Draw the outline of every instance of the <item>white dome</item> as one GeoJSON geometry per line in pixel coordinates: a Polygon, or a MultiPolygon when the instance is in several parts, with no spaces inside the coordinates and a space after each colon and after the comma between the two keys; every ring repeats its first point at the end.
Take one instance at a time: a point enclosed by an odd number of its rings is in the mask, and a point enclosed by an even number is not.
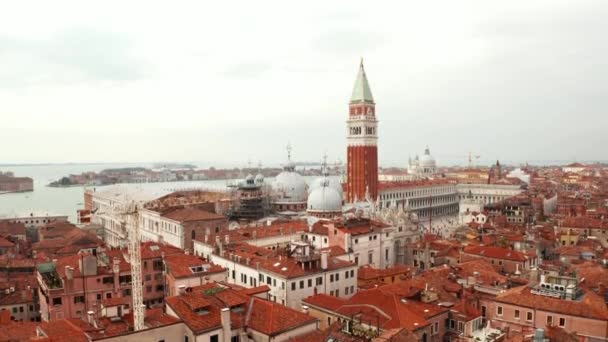
{"type": "Polygon", "coordinates": [[[308,197],[307,206],[307,211],[320,212],[342,212],[342,198],[339,194],[334,188],[329,186],[329,182],[327,181],[318,187],[313,190],[308,197]]]}
{"type": "Polygon", "coordinates": [[[427,146],[427,149],[426,147],[425,152],[421,158],[420,157],[419,165],[422,167],[434,167],[436,166],[435,159],[430,155],[430,151],[427,146]]]}
{"type": "Polygon", "coordinates": [[[256,175],[255,180],[256,183],[263,183],[264,179],[264,178],[263,174],[260,173],[256,175]]]}
{"type": "MultiPolygon", "coordinates": [[[[334,176],[329,176],[326,178],[329,184],[327,185],[337,191],[341,199],[343,196],[343,190],[340,177],[334,176]]],[[[313,190],[322,186],[325,179],[324,177],[319,177],[312,182],[311,186],[311,190],[313,190]]]]}
{"type": "Polygon", "coordinates": [[[280,195],[280,201],[291,202],[302,202],[306,201],[307,191],[307,185],[303,177],[297,172],[290,170],[285,170],[276,176],[272,185],[272,190],[280,195]]]}

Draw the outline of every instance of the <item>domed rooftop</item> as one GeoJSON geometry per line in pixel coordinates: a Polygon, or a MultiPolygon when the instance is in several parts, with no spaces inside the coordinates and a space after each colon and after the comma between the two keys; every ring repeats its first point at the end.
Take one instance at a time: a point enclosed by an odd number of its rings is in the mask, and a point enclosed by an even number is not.
{"type": "Polygon", "coordinates": [[[424,154],[420,159],[419,165],[422,167],[433,167],[433,169],[436,165],[435,159],[430,155],[430,151],[428,147],[425,150],[424,154]]]}
{"type": "Polygon", "coordinates": [[[338,192],[334,188],[329,186],[329,181],[325,179],[320,185],[322,185],[311,191],[310,195],[308,197],[307,206],[307,210],[313,212],[342,212],[342,198],[338,192]]]}
{"type": "Polygon", "coordinates": [[[259,173],[260,174],[257,174],[255,178],[255,182],[259,184],[259,183],[263,183],[264,182],[264,178],[263,174],[259,173]]]}
{"type": "Polygon", "coordinates": [[[295,164],[291,160],[291,148],[288,144],[288,161],[285,165],[282,172],[276,176],[272,185],[272,189],[279,197],[278,202],[287,202],[291,203],[298,202],[306,202],[308,187],[303,177],[295,171],[295,164]]]}
{"type": "Polygon", "coordinates": [[[338,176],[329,176],[325,177],[321,177],[314,180],[311,185],[310,188],[312,190],[316,189],[322,186],[324,181],[328,181],[328,186],[332,188],[337,191],[341,198],[343,197],[343,190],[341,182],[341,178],[338,176]]]}

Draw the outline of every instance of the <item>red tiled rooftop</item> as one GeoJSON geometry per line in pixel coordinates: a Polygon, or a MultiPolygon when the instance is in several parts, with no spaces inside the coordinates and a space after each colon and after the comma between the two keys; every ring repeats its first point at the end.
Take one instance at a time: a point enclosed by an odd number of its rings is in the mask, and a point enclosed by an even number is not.
{"type": "Polygon", "coordinates": [[[464,253],[471,254],[494,259],[498,259],[505,260],[523,262],[529,258],[523,253],[516,251],[510,249],[492,246],[472,246],[464,248],[464,253]]]}
{"type": "Polygon", "coordinates": [[[161,216],[165,217],[174,221],[181,222],[209,221],[226,219],[221,215],[193,207],[187,207],[185,208],[179,208],[170,210],[162,213],[161,216]]]}
{"type": "Polygon", "coordinates": [[[208,262],[204,259],[195,255],[189,254],[173,254],[165,257],[165,263],[167,267],[167,273],[176,278],[183,278],[195,276],[202,276],[208,274],[212,274],[224,272],[227,270],[219,266],[208,262]],[[200,267],[205,267],[199,272],[193,272],[191,267],[200,267]]]}

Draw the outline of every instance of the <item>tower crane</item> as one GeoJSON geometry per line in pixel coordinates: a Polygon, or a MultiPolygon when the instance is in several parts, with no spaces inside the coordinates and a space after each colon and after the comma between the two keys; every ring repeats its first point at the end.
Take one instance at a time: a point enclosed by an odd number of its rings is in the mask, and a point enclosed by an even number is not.
{"type": "Polygon", "coordinates": [[[468,154],[468,166],[469,168],[473,168],[474,166],[474,160],[476,160],[480,158],[482,156],[478,155],[473,155],[470,151],[468,154]]]}
{"type": "Polygon", "coordinates": [[[134,330],[136,331],[144,329],[144,317],[145,313],[144,309],[143,298],[141,261],[141,244],[140,221],[140,215],[141,205],[133,200],[127,199],[124,205],[112,206],[112,213],[115,218],[120,219],[121,227],[126,234],[123,235],[128,247],[129,261],[131,269],[132,285],[132,306],[134,322],[134,330]]]}

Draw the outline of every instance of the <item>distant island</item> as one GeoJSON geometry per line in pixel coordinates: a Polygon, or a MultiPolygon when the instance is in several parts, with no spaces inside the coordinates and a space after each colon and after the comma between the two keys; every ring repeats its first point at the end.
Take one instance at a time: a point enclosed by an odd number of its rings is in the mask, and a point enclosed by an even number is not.
{"type": "Polygon", "coordinates": [[[33,179],[29,177],[15,177],[12,172],[4,172],[0,171],[0,194],[8,193],[21,192],[28,192],[33,191],[33,179]]]}
{"type": "MultiPolygon", "coordinates": [[[[156,166],[171,166],[171,168],[164,167],[156,169],[141,167],[133,167],[105,169],[99,172],[86,172],[79,174],[71,174],[49,184],[47,186],[56,187],[64,187],[90,185],[107,185],[123,183],[143,183],[166,182],[191,181],[212,180],[235,179],[243,178],[249,174],[254,175],[261,173],[265,177],[274,177],[283,170],[280,168],[236,168],[216,169],[214,166],[207,169],[197,169],[188,164],[177,164],[163,163],[156,166]]],[[[320,174],[320,169],[305,169],[299,172],[304,175],[315,176],[320,174]]],[[[336,168],[332,173],[339,174],[339,172],[336,168]]]]}

